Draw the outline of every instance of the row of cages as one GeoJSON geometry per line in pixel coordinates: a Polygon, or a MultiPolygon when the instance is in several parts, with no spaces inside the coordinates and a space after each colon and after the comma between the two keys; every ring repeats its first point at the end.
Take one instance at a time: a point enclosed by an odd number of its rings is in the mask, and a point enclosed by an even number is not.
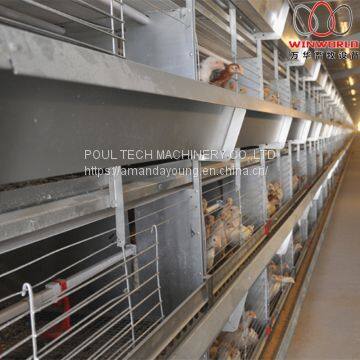
{"type": "MultiPolygon", "coordinates": [[[[290,144],[282,149],[272,149],[268,145],[252,150],[237,150],[234,159],[211,161],[203,158],[192,160],[190,168],[181,169],[189,182],[188,187],[181,182],[171,187],[159,183],[159,178],[151,179],[159,191],[155,196],[148,196],[135,203],[123,201],[131,185],[121,173],[121,168],[115,168],[109,179],[110,203],[116,215],[59,234],[32,241],[26,246],[13,246],[12,250],[0,244],[0,277],[2,285],[0,291],[0,357],[4,359],[73,359],[117,359],[124,358],[176,308],[237,252],[249,250],[255,242],[267,235],[279,215],[293,199],[312,183],[345,144],[345,138],[339,137],[290,144]]],[[[289,236],[282,247],[239,307],[241,314],[245,308],[249,317],[242,316],[241,329],[259,338],[275,313],[279,297],[293,281],[294,270],[306,245],[307,235],[315,225],[318,213],[335,182],[331,176],[315,199],[309,212],[289,236]]],[[[218,345],[215,357],[222,359],[218,345]]],[[[221,335],[215,344],[221,344],[221,335]]],[[[245,350],[246,355],[253,351],[245,350]]]]}
{"type": "Polygon", "coordinates": [[[279,249],[243,298],[239,302],[220,333],[215,338],[202,358],[215,360],[226,359],[246,359],[261,358],[261,354],[278,319],[292,285],[296,283],[299,270],[307,252],[326,202],[335,189],[346,160],[340,159],[317,192],[311,203],[285,239],[279,249]]]}
{"type": "Polygon", "coordinates": [[[328,91],[329,87],[335,91],[332,83],[319,84],[307,80],[313,76],[301,64],[301,59],[293,64],[289,58],[289,50],[285,47],[279,47],[277,41],[263,40],[258,36],[263,31],[242,13],[241,2],[237,2],[237,6],[220,0],[198,0],[194,1],[178,0],[69,0],[53,2],[42,0],[10,0],[0,6],[0,22],[19,27],[61,40],[156,67],[168,72],[198,80],[272,102],[317,116],[322,116],[329,119],[342,118],[346,110],[341,104],[341,98],[328,91]]]}

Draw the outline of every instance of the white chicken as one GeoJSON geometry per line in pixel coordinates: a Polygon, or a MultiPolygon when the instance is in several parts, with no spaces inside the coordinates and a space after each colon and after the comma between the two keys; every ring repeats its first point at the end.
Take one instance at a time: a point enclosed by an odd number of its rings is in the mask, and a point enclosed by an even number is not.
{"type": "Polygon", "coordinates": [[[281,289],[283,284],[291,283],[291,284],[295,283],[295,279],[289,276],[288,276],[276,275],[274,274],[270,276],[273,281],[273,283],[269,290],[269,296],[270,302],[275,298],[281,289]]]}
{"type": "Polygon", "coordinates": [[[254,225],[250,225],[246,226],[242,224],[241,223],[240,232],[241,240],[244,241],[251,237],[254,231],[254,225]]]}
{"type": "Polygon", "coordinates": [[[216,70],[222,70],[226,67],[223,61],[217,58],[210,56],[205,59],[201,62],[200,69],[200,80],[204,82],[210,82],[211,77],[212,73],[216,70]]]}

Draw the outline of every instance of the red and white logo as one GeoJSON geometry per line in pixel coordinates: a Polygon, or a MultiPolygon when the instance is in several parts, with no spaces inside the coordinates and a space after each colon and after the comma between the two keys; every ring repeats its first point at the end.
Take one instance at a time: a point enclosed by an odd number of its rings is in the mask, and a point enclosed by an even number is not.
{"type": "Polygon", "coordinates": [[[304,4],[299,4],[294,8],[293,23],[295,29],[298,34],[302,36],[307,36],[312,35],[318,37],[327,37],[333,35],[339,36],[343,36],[347,34],[350,30],[352,26],[353,20],[353,15],[352,10],[348,4],[342,4],[333,9],[329,3],[325,1],[317,1],[312,8],[304,4]],[[317,9],[321,7],[326,9],[328,13],[326,24],[327,31],[323,32],[319,32],[320,24],[319,18],[316,13],[317,9]],[[347,26],[346,30],[339,30],[335,14],[342,10],[346,12],[348,17],[347,26]],[[303,31],[299,28],[298,21],[298,17],[301,10],[307,11],[308,15],[307,25],[308,31],[303,31]]]}

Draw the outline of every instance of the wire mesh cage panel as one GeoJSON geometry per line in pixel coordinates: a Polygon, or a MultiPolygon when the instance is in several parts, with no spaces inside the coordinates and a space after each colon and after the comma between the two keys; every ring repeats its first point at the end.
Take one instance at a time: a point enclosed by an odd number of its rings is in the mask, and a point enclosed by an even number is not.
{"type": "Polygon", "coordinates": [[[311,181],[314,179],[317,173],[317,162],[315,145],[313,141],[308,141],[307,144],[307,170],[308,180],[311,181]]]}
{"type": "Polygon", "coordinates": [[[254,58],[245,59],[241,59],[237,62],[243,67],[244,74],[238,78],[239,87],[239,92],[257,98],[262,98],[263,87],[262,78],[261,74],[262,62],[260,57],[256,57],[254,58]]]}
{"type": "Polygon", "coordinates": [[[317,172],[320,172],[323,168],[323,149],[322,142],[321,140],[317,140],[315,144],[316,152],[316,153],[317,172]]]}
{"type": "Polygon", "coordinates": [[[283,193],[283,197],[282,204],[286,203],[292,198],[293,194],[293,190],[292,161],[292,155],[291,151],[288,150],[291,148],[287,148],[281,151],[280,160],[280,183],[283,193]]]}
{"type": "Polygon", "coordinates": [[[324,138],[326,139],[322,139],[323,153],[323,164],[325,165],[329,163],[331,159],[331,153],[330,142],[330,138],[324,138]]]}
{"type": "MultiPolygon", "coordinates": [[[[284,190],[282,186],[281,161],[281,156],[279,150],[272,150],[267,152],[269,154],[273,154],[270,159],[265,160],[266,155],[265,151],[261,154],[263,158],[265,170],[266,177],[267,203],[267,217],[270,218],[276,213],[284,202],[284,190]]],[[[290,176],[288,173],[287,175],[290,180],[290,176]]],[[[285,175],[284,178],[285,181],[285,175]]]]}
{"type": "Polygon", "coordinates": [[[94,1],[86,0],[65,0],[59,1],[37,0],[12,0],[2,2],[0,10],[0,22],[4,23],[38,33],[61,40],[115,55],[125,58],[125,50],[123,0],[94,1]]]}
{"type": "Polygon", "coordinates": [[[302,144],[298,143],[298,144],[291,144],[292,154],[292,182],[293,194],[295,194],[305,186],[307,182],[307,155],[306,144],[302,144]]]}
{"type": "MultiPolygon", "coordinates": [[[[137,245],[137,253],[145,252],[142,258],[137,261],[138,269],[146,266],[145,275],[158,273],[158,278],[153,277],[161,286],[161,295],[163,314],[168,314],[173,310],[203,282],[203,251],[201,238],[196,235],[197,229],[194,225],[195,218],[200,219],[200,203],[198,204],[192,189],[181,189],[159,194],[159,198],[152,201],[147,201],[139,206],[129,210],[129,228],[130,232],[129,240],[137,245]],[[158,257],[158,262],[153,261],[158,257]]],[[[147,295],[139,291],[135,300],[139,302],[147,295]]],[[[139,279],[140,283],[146,280],[141,278],[144,274],[140,274],[139,279]]],[[[159,304],[155,302],[154,306],[159,304]]]]}
{"type": "Polygon", "coordinates": [[[223,330],[212,344],[208,352],[209,359],[218,359],[233,358],[249,359],[253,358],[256,351],[257,345],[261,342],[261,338],[265,335],[265,330],[268,323],[268,305],[267,276],[265,270],[254,283],[245,297],[241,300],[226,324],[223,330]]]}
{"type": "Polygon", "coordinates": [[[317,115],[316,114],[316,102],[315,98],[309,96],[309,93],[306,102],[306,112],[313,116],[317,115]]]}
{"type": "Polygon", "coordinates": [[[317,209],[317,214],[319,215],[321,212],[323,208],[324,203],[323,194],[323,187],[322,185],[321,190],[318,195],[316,199],[315,198],[317,209]]]}
{"type": "Polygon", "coordinates": [[[266,194],[264,179],[265,174],[263,166],[259,164],[248,166],[243,168],[241,174],[241,199],[242,221],[243,225],[248,227],[253,225],[254,229],[254,232],[264,225],[266,218],[265,200],[266,194]]]}
{"type": "Polygon", "coordinates": [[[327,200],[329,193],[329,189],[330,183],[328,178],[324,183],[323,186],[323,201],[325,202],[327,200]]]}
{"type": "Polygon", "coordinates": [[[308,235],[308,211],[305,211],[304,215],[303,216],[295,226],[293,230],[293,251],[294,265],[297,272],[298,269],[300,264],[307,245],[308,235]]]}
{"type": "MultiPolygon", "coordinates": [[[[249,226],[248,228],[243,227],[241,221],[240,192],[240,174],[236,175],[232,174],[223,176],[213,176],[209,179],[202,181],[202,200],[204,231],[206,238],[207,262],[206,266],[207,272],[211,272],[227,258],[232,252],[237,247],[245,241],[248,237],[252,235],[253,228],[249,226]]],[[[212,170],[217,173],[216,168],[220,164],[202,162],[202,173],[204,174],[205,169],[212,170]]]]}
{"type": "Polygon", "coordinates": [[[309,235],[312,233],[316,225],[317,219],[317,205],[315,200],[314,199],[310,207],[308,215],[308,229],[309,235]]]}
{"type": "Polygon", "coordinates": [[[269,300],[270,314],[277,316],[274,312],[282,294],[294,280],[292,276],[293,273],[294,263],[293,233],[291,232],[286,238],[280,248],[274,256],[269,264],[267,268],[268,273],[269,291],[269,300]]]}
{"type": "Polygon", "coordinates": [[[298,90],[300,91],[296,91],[293,93],[292,102],[292,107],[296,110],[303,112],[305,112],[307,111],[306,100],[306,92],[302,90],[298,90]]]}
{"type": "Polygon", "coordinates": [[[292,103],[291,91],[290,84],[290,79],[287,78],[283,79],[274,80],[271,85],[272,90],[276,92],[279,104],[287,107],[291,107],[292,103]]]}
{"type": "Polygon", "coordinates": [[[162,306],[157,267],[157,242],[153,236],[147,248],[137,251],[137,245],[129,242],[120,245],[115,231],[113,218],[92,225],[88,228],[75,230],[34,244],[29,248],[23,248],[1,255],[10,261],[0,276],[10,284],[8,290],[2,294],[1,305],[1,325],[2,357],[7,358],[23,358],[32,357],[53,359],[62,358],[100,358],[104,356],[110,357],[111,353],[124,354],[162,319],[162,306]]]}

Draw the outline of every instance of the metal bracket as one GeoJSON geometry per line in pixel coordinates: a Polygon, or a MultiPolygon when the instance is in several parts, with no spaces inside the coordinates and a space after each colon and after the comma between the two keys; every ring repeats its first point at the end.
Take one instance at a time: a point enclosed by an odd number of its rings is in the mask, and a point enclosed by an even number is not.
{"type": "Polygon", "coordinates": [[[123,191],[121,168],[120,166],[111,168],[111,172],[109,176],[110,207],[115,208],[116,233],[117,239],[117,245],[120,247],[124,247],[125,243],[125,219],[123,191]]]}

